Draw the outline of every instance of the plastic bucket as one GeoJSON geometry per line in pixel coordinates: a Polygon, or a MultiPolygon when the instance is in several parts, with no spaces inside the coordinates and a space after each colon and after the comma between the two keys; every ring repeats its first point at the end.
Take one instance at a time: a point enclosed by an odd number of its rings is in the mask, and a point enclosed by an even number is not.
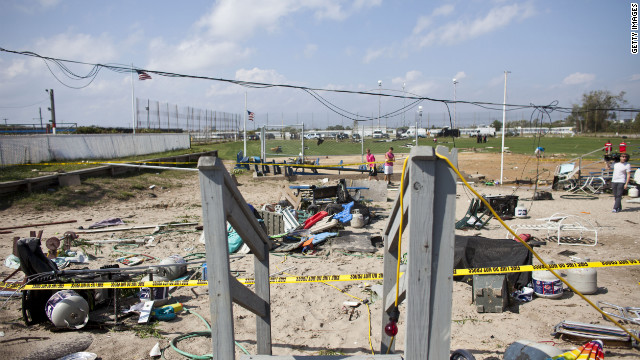
{"type": "Polygon", "coordinates": [[[57,327],[65,328],[79,329],[85,326],[89,319],[89,307],[88,302],[73,290],[61,290],[52,295],[46,303],[45,312],[50,321],[57,327]]]}
{"type": "Polygon", "coordinates": [[[539,297],[550,298],[558,298],[562,296],[563,292],[563,283],[549,271],[534,271],[532,275],[534,293],[539,297]]]}
{"type": "Polygon", "coordinates": [[[515,209],[515,217],[518,218],[525,218],[528,216],[527,209],[524,205],[518,205],[515,209]]]}
{"type": "Polygon", "coordinates": [[[636,187],[631,187],[628,189],[628,193],[629,197],[631,197],[636,198],[640,196],[640,190],[636,187]]]}

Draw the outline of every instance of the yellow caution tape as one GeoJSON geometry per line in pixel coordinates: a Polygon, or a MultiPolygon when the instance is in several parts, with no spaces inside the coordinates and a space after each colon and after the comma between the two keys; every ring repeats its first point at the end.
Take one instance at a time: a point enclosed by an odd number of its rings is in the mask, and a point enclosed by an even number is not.
{"type": "MultiPolygon", "coordinates": [[[[30,284],[23,286],[18,283],[10,283],[0,282],[0,288],[7,290],[52,290],[75,289],[103,289],[126,288],[186,286],[207,286],[208,282],[204,280],[186,280],[184,281],[155,281],[133,282],[110,282],[88,283],[42,284],[30,284]]],[[[270,284],[285,284],[346,281],[370,281],[383,279],[383,273],[366,273],[362,274],[332,275],[270,277],[270,284]]],[[[452,275],[456,276],[537,271],[542,271],[546,270],[543,265],[522,265],[518,266],[507,266],[461,269],[454,269],[452,275]]],[[[556,270],[586,268],[629,266],[640,265],[640,259],[632,259],[628,260],[622,260],[587,262],[577,262],[558,264],[548,264],[552,269],[556,270]]],[[[254,284],[254,278],[239,278],[238,281],[243,284],[254,284]]]]}
{"type": "MultiPolygon", "coordinates": [[[[543,271],[547,269],[542,265],[522,265],[518,266],[511,266],[489,267],[465,269],[454,269],[453,274],[454,276],[458,276],[482,274],[511,273],[516,272],[543,271]]],[[[616,266],[623,266],[640,265],[640,259],[633,259],[629,260],[598,261],[594,262],[577,262],[557,264],[549,264],[549,267],[554,270],[586,268],[611,267],[616,266]]]]}
{"type": "MultiPolygon", "coordinates": [[[[89,283],[42,284],[30,284],[23,287],[18,283],[4,283],[0,282],[0,288],[5,287],[6,290],[52,290],[75,289],[100,289],[123,288],[159,287],[182,286],[207,286],[208,282],[204,280],[186,280],[184,281],[155,281],[133,282],[111,282],[89,283]]],[[[364,274],[334,275],[299,276],[270,277],[270,283],[276,284],[281,283],[301,283],[324,282],[349,281],[378,280],[383,280],[383,273],[368,273],[364,274]]],[[[254,284],[254,278],[246,278],[244,279],[236,279],[243,284],[254,284]]]]}

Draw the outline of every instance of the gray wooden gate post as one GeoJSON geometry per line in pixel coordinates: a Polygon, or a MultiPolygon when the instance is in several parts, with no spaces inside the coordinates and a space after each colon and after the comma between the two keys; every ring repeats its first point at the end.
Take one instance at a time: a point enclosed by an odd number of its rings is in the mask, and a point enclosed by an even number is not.
{"type": "Polygon", "coordinates": [[[209,290],[213,353],[213,359],[235,359],[233,312],[232,301],[256,314],[257,346],[258,354],[271,355],[270,291],[269,286],[269,255],[270,241],[262,229],[219,158],[201,157],[198,163],[203,213],[203,220],[208,273],[207,277],[209,290]],[[254,257],[255,294],[229,274],[229,268],[227,229],[226,221],[231,224],[250,249],[254,257]]]}
{"type": "MultiPolygon", "coordinates": [[[[400,210],[404,213],[403,230],[408,225],[409,243],[407,272],[400,278],[399,304],[406,297],[406,333],[405,356],[408,360],[418,359],[431,360],[448,358],[450,353],[451,303],[452,297],[456,179],[455,174],[443,160],[437,159],[432,147],[418,147],[411,150],[404,186],[405,194],[399,194],[384,232],[385,247],[383,292],[385,296],[385,303],[383,307],[382,326],[381,353],[392,353],[394,345],[384,331],[384,327],[389,320],[389,311],[394,308],[397,258],[403,255],[398,252],[398,229],[400,222],[400,210]],[[400,209],[399,196],[403,196],[403,209],[400,209]]],[[[453,164],[457,164],[457,150],[450,153],[446,147],[438,146],[438,153],[445,155],[453,164]]]]}

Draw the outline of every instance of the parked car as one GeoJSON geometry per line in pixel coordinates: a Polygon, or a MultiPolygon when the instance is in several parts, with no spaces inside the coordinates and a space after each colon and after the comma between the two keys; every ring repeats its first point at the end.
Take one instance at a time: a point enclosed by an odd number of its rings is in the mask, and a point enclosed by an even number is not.
{"type": "Polygon", "coordinates": [[[321,137],[322,136],[318,133],[308,133],[304,135],[305,139],[320,139],[321,137]]]}
{"type": "Polygon", "coordinates": [[[344,133],[338,133],[336,136],[336,140],[342,140],[347,139],[349,138],[348,134],[344,133]]]}
{"type": "Polygon", "coordinates": [[[248,136],[247,134],[247,139],[250,140],[260,140],[260,138],[258,134],[249,134],[248,136]]]}
{"type": "Polygon", "coordinates": [[[361,136],[359,135],[361,134],[356,133],[352,134],[352,139],[355,140],[360,140],[361,136]]]}
{"type": "Polygon", "coordinates": [[[275,139],[275,135],[272,133],[266,133],[265,135],[266,139],[275,139]]]}
{"type": "Polygon", "coordinates": [[[380,130],[374,130],[372,136],[374,139],[378,139],[383,138],[383,132],[380,130]]]}

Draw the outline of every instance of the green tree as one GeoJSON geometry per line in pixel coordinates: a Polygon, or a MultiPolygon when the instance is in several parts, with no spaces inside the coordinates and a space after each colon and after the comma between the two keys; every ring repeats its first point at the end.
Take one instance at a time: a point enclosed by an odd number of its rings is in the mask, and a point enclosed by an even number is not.
{"type": "Polygon", "coordinates": [[[495,128],[497,130],[495,131],[501,130],[502,126],[502,122],[501,122],[498,120],[494,120],[490,125],[490,126],[495,128]]]}
{"type": "Polygon", "coordinates": [[[609,90],[598,90],[583,94],[582,101],[582,105],[574,104],[572,110],[572,114],[566,119],[574,124],[577,131],[585,133],[591,132],[595,133],[599,131],[605,130],[610,126],[610,121],[616,119],[615,109],[628,102],[624,98],[625,92],[623,91],[617,95],[613,95],[609,90]]]}

